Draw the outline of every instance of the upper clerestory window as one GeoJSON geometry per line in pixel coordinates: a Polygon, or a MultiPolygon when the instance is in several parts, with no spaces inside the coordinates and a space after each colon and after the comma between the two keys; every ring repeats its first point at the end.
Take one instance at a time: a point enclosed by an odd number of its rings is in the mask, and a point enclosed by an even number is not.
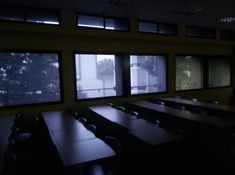
{"type": "Polygon", "coordinates": [[[174,36],[177,35],[177,25],[173,24],[167,24],[163,23],[151,22],[139,21],[138,26],[138,28],[139,32],[148,33],[163,35],[170,35],[174,36]]]}
{"type": "Polygon", "coordinates": [[[87,15],[78,14],[77,19],[77,26],[80,27],[94,28],[101,29],[110,30],[125,31],[129,31],[129,20],[127,19],[114,18],[106,17],[99,16],[87,15]]]}
{"type": "Polygon", "coordinates": [[[59,11],[53,10],[39,9],[19,7],[2,6],[1,8],[0,6],[0,20],[25,22],[30,23],[51,24],[49,25],[59,25],[60,23],[59,11]]]}
{"type": "Polygon", "coordinates": [[[187,26],[186,29],[186,36],[191,37],[203,38],[208,39],[216,39],[216,29],[210,28],[201,27],[191,26],[187,26]]]}

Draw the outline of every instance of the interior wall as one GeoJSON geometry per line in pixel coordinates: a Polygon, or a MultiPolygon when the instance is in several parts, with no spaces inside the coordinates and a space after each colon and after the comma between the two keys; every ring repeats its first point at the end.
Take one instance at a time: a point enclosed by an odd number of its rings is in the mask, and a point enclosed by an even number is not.
{"type": "Polygon", "coordinates": [[[25,51],[30,50],[35,51],[60,51],[62,58],[62,85],[64,101],[59,104],[50,104],[32,105],[17,107],[8,107],[0,108],[0,116],[5,115],[11,115],[17,112],[22,112],[27,116],[32,116],[39,115],[41,111],[60,110],[65,109],[82,110],[86,106],[106,103],[110,102],[119,103],[159,97],[163,97],[175,95],[181,95],[187,98],[194,97],[201,99],[215,99],[224,104],[231,104],[233,100],[233,87],[205,90],[199,90],[175,93],[174,83],[175,81],[174,58],[176,54],[188,54],[223,55],[233,55],[233,51],[235,42],[227,41],[204,39],[189,38],[185,37],[185,29],[184,25],[179,24],[179,36],[164,36],[145,34],[141,34],[137,32],[137,19],[131,19],[131,28],[130,32],[121,32],[90,29],[79,29],[76,25],[76,12],[61,11],[62,22],[62,26],[53,26],[36,24],[32,24],[5,22],[0,22],[0,51],[25,51]],[[79,101],[75,101],[74,60],[73,52],[86,52],[109,53],[122,53],[131,54],[135,53],[158,54],[164,53],[168,55],[168,92],[163,94],[135,96],[129,97],[121,97],[79,101]]]}

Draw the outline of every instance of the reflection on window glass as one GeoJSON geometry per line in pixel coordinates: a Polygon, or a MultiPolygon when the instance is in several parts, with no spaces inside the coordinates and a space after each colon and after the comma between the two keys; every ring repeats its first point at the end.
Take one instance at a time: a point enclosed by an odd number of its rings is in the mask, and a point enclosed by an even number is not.
{"type": "Polygon", "coordinates": [[[60,91],[59,66],[58,54],[28,53],[0,53],[0,97],[0,106],[8,106],[17,105],[30,104],[50,102],[57,102],[61,100],[60,91]]]}
{"type": "Polygon", "coordinates": [[[117,19],[107,18],[105,20],[105,29],[110,30],[118,30],[127,31],[129,26],[128,23],[128,21],[124,20],[117,19]]]}
{"type": "Polygon", "coordinates": [[[209,80],[208,78],[209,87],[218,87],[229,86],[230,84],[231,75],[230,71],[230,61],[225,58],[220,58],[222,59],[217,58],[211,59],[213,58],[209,59],[209,69],[208,67],[209,73],[209,80]]]}
{"type": "Polygon", "coordinates": [[[28,10],[26,14],[27,14],[26,17],[26,22],[41,23],[46,24],[59,25],[59,16],[58,18],[59,14],[57,12],[51,11],[35,10],[28,10]]]}
{"type": "Polygon", "coordinates": [[[156,23],[143,22],[139,22],[139,32],[144,32],[153,33],[157,33],[158,28],[156,27],[158,27],[156,23]]]}
{"type": "Polygon", "coordinates": [[[176,59],[176,83],[176,90],[181,90],[198,89],[203,88],[203,65],[202,61],[199,57],[187,56],[177,56],[176,59]]]}
{"type": "Polygon", "coordinates": [[[97,28],[104,28],[104,21],[103,17],[95,16],[82,15],[78,15],[78,26],[82,27],[97,28]]]}
{"type": "Polygon", "coordinates": [[[122,95],[121,85],[122,84],[117,82],[118,77],[116,77],[121,75],[117,74],[117,70],[115,67],[115,61],[116,63],[115,55],[92,54],[76,54],[75,56],[76,68],[76,79],[77,95],[77,99],[84,99],[91,98],[104,97],[122,95]]]}
{"type": "Polygon", "coordinates": [[[164,56],[160,56],[140,55],[131,55],[130,58],[130,62],[131,88],[131,94],[139,94],[148,93],[161,92],[165,92],[166,90],[166,59],[164,56]]]}

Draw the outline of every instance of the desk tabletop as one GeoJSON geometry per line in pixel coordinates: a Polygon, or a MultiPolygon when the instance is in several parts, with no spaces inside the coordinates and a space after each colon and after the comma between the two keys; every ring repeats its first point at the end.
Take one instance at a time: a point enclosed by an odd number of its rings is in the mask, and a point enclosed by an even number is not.
{"type": "Polygon", "coordinates": [[[177,141],[183,139],[183,136],[177,135],[173,133],[167,131],[161,128],[155,127],[150,127],[152,128],[147,128],[140,130],[130,131],[129,133],[134,136],[148,144],[152,146],[156,146],[164,144],[166,144],[177,141]]]}
{"type": "Polygon", "coordinates": [[[58,149],[58,151],[63,161],[63,163],[65,167],[72,166],[80,165],[92,161],[98,161],[96,160],[112,157],[116,155],[114,151],[104,142],[97,138],[96,139],[92,139],[80,141],[77,141],[70,144],[63,144],[59,143],[56,145],[58,149]]]}
{"type": "Polygon", "coordinates": [[[212,117],[205,114],[194,113],[189,111],[182,110],[167,106],[157,104],[145,101],[138,101],[131,104],[154,111],[158,112],[172,116],[177,117],[184,119],[189,120],[203,124],[205,124],[222,128],[229,128],[235,126],[235,122],[233,121],[226,120],[219,117],[214,116],[212,117]]]}
{"type": "Polygon", "coordinates": [[[42,113],[43,118],[48,128],[50,136],[62,160],[65,167],[80,165],[101,159],[106,159],[104,158],[112,157],[116,155],[114,151],[105,143],[94,135],[91,131],[87,130],[83,124],[76,120],[75,120],[73,116],[65,112],[61,111],[55,111],[53,112],[46,112],[42,113]]]}
{"type": "Polygon", "coordinates": [[[119,110],[108,105],[101,105],[99,106],[90,106],[89,109],[110,121],[120,124],[128,122],[130,120],[137,119],[135,118],[137,117],[132,114],[130,114],[126,112],[119,110]]]}

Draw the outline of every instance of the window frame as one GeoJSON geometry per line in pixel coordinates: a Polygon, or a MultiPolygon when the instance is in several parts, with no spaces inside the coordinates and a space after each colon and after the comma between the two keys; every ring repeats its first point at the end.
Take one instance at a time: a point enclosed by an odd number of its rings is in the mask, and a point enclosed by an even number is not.
{"type": "Polygon", "coordinates": [[[130,19],[128,18],[117,17],[109,16],[105,16],[92,14],[86,13],[81,13],[77,12],[76,15],[76,27],[81,29],[96,30],[107,31],[118,32],[122,32],[127,33],[125,32],[130,32],[130,19]],[[78,21],[79,15],[94,17],[101,17],[103,20],[103,26],[102,28],[88,27],[82,26],[78,26],[78,21]],[[106,19],[110,19],[119,20],[126,21],[127,25],[127,30],[123,30],[115,29],[113,30],[104,28],[106,27],[106,19]]]}
{"type": "Polygon", "coordinates": [[[3,49],[5,50],[0,50],[0,53],[27,53],[44,54],[56,54],[58,55],[59,73],[58,77],[59,79],[60,96],[60,100],[59,101],[49,102],[44,102],[29,104],[22,104],[12,105],[4,106],[0,106],[0,109],[2,109],[16,107],[26,107],[33,106],[46,105],[63,104],[64,100],[63,85],[63,77],[62,60],[62,55],[61,51],[55,50],[25,50],[3,49]]]}

